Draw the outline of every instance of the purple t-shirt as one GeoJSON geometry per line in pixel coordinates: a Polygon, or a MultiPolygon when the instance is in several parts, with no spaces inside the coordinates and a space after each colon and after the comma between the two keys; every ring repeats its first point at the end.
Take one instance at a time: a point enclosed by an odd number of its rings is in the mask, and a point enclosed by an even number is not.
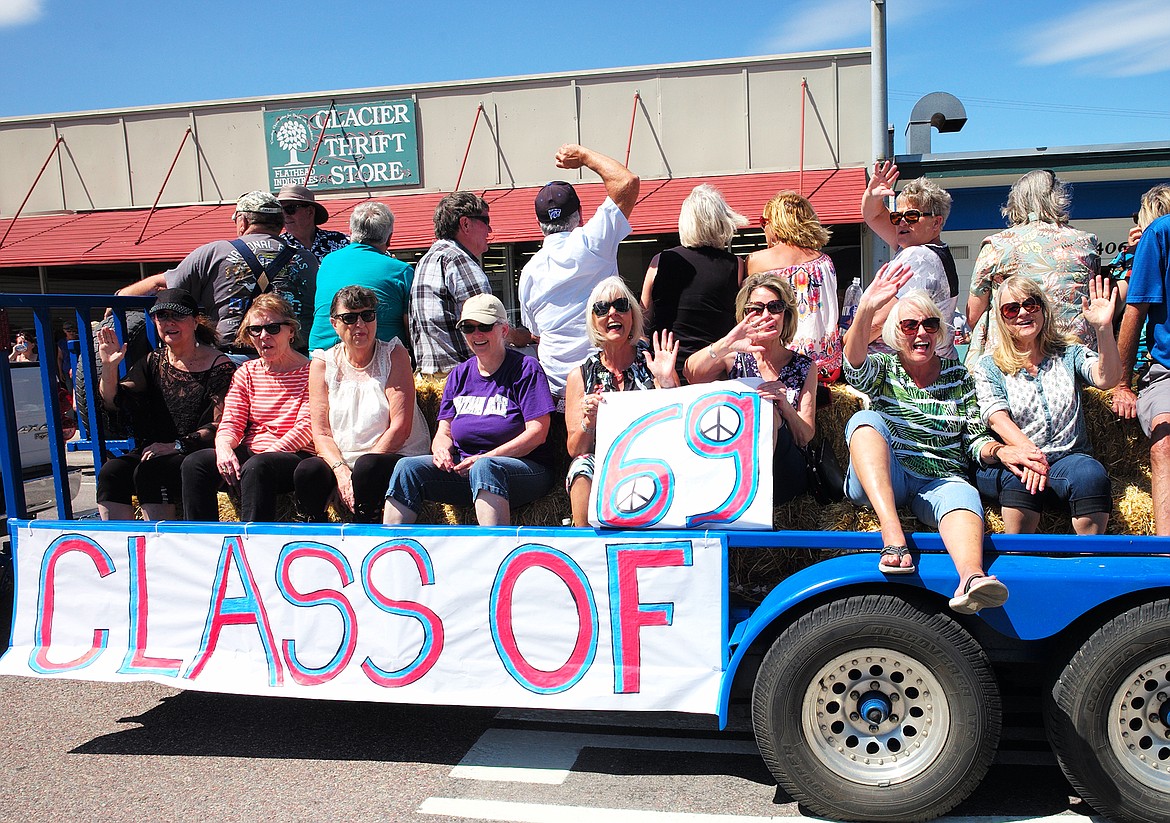
{"type": "MultiPolygon", "coordinates": [[[[488,451],[520,435],[524,430],[526,422],[549,414],[556,409],[545,374],[537,360],[509,348],[500,367],[489,377],[481,376],[475,357],[456,366],[447,377],[437,419],[449,421],[459,460],[488,451]]],[[[542,463],[543,447],[538,447],[529,457],[542,463]]]]}

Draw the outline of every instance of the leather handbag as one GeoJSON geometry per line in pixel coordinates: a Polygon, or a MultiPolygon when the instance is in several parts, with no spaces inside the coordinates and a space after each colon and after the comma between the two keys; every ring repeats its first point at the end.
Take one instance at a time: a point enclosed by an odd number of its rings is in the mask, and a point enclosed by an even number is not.
{"type": "Polygon", "coordinates": [[[822,439],[801,449],[806,461],[806,473],[808,492],[814,496],[818,503],[825,504],[841,501],[844,497],[844,474],[835,453],[826,440],[822,439]]]}

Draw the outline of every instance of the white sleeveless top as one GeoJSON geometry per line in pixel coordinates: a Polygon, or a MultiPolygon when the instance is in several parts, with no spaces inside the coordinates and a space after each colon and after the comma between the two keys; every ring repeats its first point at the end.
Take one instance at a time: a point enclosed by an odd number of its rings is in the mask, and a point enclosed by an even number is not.
{"type": "MultiPolygon", "coordinates": [[[[358,457],[369,451],[389,426],[389,404],[384,390],[390,381],[392,367],[391,352],[402,344],[396,337],[388,342],[376,340],[374,356],[364,369],[353,366],[345,355],[343,343],[339,343],[328,349],[313,350],[312,357],[326,363],[325,377],[329,399],[329,417],[334,439],[346,463],[352,466],[358,457]]],[[[423,455],[430,453],[430,433],[416,401],[413,405],[413,422],[410,434],[398,453],[407,456],[423,455]]]]}

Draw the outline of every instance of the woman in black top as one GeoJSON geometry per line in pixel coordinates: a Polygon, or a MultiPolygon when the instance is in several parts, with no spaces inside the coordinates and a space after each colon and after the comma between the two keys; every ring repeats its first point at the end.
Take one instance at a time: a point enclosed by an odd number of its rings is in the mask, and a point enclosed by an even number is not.
{"type": "Polygon", "coordinates": [[[692,354],[726,335],[736,324],[735,300],[744,276],[743,262],[728,250],[737,228],[747,225],[747,219],[730,208],[718,190],[705,184],[695,188],[682,204],[679,221],[680,246],[664,251],[654,257],[646,273],[640,302],[648,317],[647,332],[672,331],[679,344],[679,367],[692,354]]]}
{"type": "Polygon", "coordinates": [[[104,462],[97,476],[97,499],[101,519],[133,520],[132,496],[137,496],[145,520],[174,519],[176,501],[181,499],[181,463],[187,453],[212,446],[215,430],[235,366],[216,346],[217,334],[203,316],[197,316],[198,307],[192,296],[184,289],[161,290],[149,312],[162,345],[135,363],[121,382],[116,379],[127,346],[119,345],[113,328],[98,329],[96,336],[102,368],[99,390],[103,406],[128,416],[138,448],[104,462]]]}

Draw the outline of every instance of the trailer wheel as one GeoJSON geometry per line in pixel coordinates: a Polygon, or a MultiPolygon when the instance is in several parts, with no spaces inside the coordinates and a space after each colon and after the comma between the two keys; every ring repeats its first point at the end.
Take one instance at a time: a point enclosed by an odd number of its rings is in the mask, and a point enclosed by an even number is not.
{"type": "Polygon", "coordinates": [[[1170,599],[1140,605],[1102,625],[1081,647],[1063,669],[1046,698],[1045,718],[1051,745],[1063,771],[1082,798],[1103,815],[1116,822],[1161,823],[1170,819],[1170,599]]]}
{"type": "Polygon", "coordinates": [[[1001,722],[999,691],[988,659],[973,637],[948,615],[926,610],[891,596],[855,596],[821,606],[786,629],[773,643],[760,669],[753,692],[753,724],[760,751],[780,786],[814,814],[835,819],[882,821],[926,820],[943,814],[965,799],[982,780],[996,752],[1001,722]]]}

